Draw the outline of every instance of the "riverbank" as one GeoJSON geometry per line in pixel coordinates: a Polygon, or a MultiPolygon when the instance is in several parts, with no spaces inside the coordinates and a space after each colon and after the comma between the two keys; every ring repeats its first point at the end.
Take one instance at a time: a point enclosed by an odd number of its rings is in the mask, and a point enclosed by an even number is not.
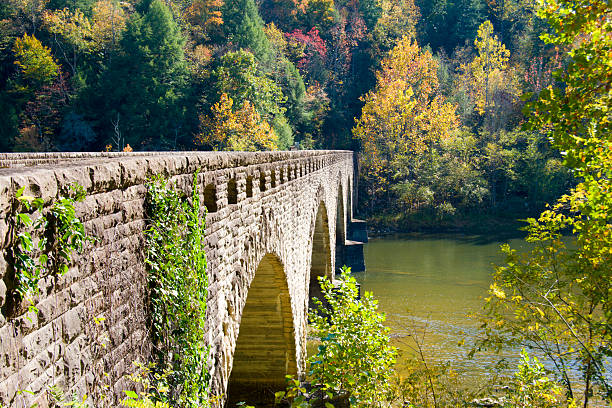
{"type": "Polygon", "coordinates": [[[526,234],[522,229],[527,224],[521,220],[538,215],[522,214],[478,214],[448,217],[436,217],[425,214],[378,214],[368,217],[363,217],[367,220],[369,236],[378,237],[406,233],[414,233],[437,234],[441,233],[462,234],[494,235],[502,239],[523,238],[526,234]]]}

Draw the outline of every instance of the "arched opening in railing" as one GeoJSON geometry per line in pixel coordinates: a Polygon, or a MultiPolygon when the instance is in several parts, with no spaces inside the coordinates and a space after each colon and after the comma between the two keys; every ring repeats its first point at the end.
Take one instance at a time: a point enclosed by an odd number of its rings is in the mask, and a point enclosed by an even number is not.
{"type": "Polygon", "coordinates": [[[235,178],[233,178],[229,180],[227,184],[228,204],[237,204],[238,200],[238,194],[237,183],[235,178]]]}
{"type": "Polygon", "coordinates": [[[246,192],[246,197],[249,198],[253,196],[253,178],[252,176],[248,176],[247,175],[245,188],[246,192]]]}
{"type": "Polygon", "coordinates": [[[216,189],[215,185],[211,183],[206,186],[204,190],[204,205],[206,206],[208,213],[213,213],[217,211],[217,200],[216,189]]]}
{"type": "Polygon", "coordinates": [[[266,183],[266,176],[265,171],[262,170],[260,173],[259,182],[260,186],[260,190],[261,192],[265,192],[267,188],[266,183]]]}

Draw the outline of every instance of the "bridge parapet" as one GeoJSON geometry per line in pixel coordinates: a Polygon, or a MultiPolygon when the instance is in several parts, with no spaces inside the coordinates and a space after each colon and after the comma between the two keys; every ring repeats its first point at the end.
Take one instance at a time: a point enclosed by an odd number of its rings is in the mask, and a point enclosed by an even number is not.
{"type": "MultiPolygon", "coordinates": [[[[239,337],[242,315],[256,271],[264,271],[260,281],[265,283],[267,268],[259,267],[262,259],[275,259],[286,281],[282,314],[263,316],[261,321],[249,321],[246,327],[267,329],[266,324],[277,320],[285,334],[274,344],[266,344],[263,336],[253,335],[244,359],[265,355],[267,351],[284,358],[285,372],[299,374],[304,371],[306,314],[311,280],[318,274],[334,275],[336,251],[341,252],[352,217],[353,153],[346,151],[236,152],[0,154],[0,354],[0,403],[16,407],[19,399],[29,404],[37,402],[46,407],[46,387],[56,383],[68,393],[87,394],[97,407],[106,384],[115,398],[127,387],[126,378],[132,361],[148,359],[151,350],[147,311],[147,282],[144,262],[145,198],[147,177],[162,173],[186,194],[190,193],[194,171],[201,170],[197,180],[203,201],[211,211],[207,217],[206,246],[210,284],[207,317],[213,392],[220,395],[227,391],[235,363],[241,367],[243,380],[253,365],[246,361],[234,361],[234,353],[239,337]],[[34,302],[39,311],[37,315],[28,315],[26,305],[13,296],[15,279],[12,267],[10,228],[17,190],[24,186],[26,194],[44,198],[47,208],[62,191],[75,181],[86,189],[88,197],[76,209],[88,232],[99,240],[76,257],[66,276],[42,279],[34,302]]],[[[275,384],[278,367],[269,367],[269,376],[262,384],[275,384]]],[[[256,305],[268,296],[264,292],[251,294],[256,305]]],[[[249,316],[261,315],[255,310],[249,316]]]]}

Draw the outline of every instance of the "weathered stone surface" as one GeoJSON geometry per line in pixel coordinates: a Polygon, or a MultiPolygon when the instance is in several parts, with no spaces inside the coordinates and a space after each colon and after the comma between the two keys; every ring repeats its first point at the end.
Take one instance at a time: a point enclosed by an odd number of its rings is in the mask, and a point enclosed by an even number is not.
{"type": "Polygon", "coordinates": [[[80,183],[87,191],[87,199],[76,207],[88,233],[98,239],[81,254],[76,254],[66,276],[46,278],[36,302],[39,315],[24,314],[28,304],[15,311],[3,308],[0,317],[0,403],[10,407],[37,403],[47,407],[45,390],[55,383],[67,393],[88,394],[93,407],[116,406],[123,390],[130,386],[127,377],[135,360],[146,361],[152,349],[146,297],[148,289],[144,253],[146,179],[152,175],[163,174],[188,195],[194,170],[201,169],[197,180],[204,203],[206,186],[213,186],[216,211],[208,214],[206,221],[206,246],[209,280],[206,337],[209,343],[213,394],[222,395],[244,385],[258,390],[282,385],[286,373],[301,375],[305,371],[307,306],[317,275],[332,278],[336,266],[336,248],[343,249],[352,217],[353,153],[344,151],[246,152],[0,154],[0,307],[9,299],[6,279],[11,240],[7,235],[14,190],[24,185],[28,193],[45,198],[46,206],[72,183],[80,183]],[[36,395],[16,393],[22,389],[33,391],[36,395]]]}

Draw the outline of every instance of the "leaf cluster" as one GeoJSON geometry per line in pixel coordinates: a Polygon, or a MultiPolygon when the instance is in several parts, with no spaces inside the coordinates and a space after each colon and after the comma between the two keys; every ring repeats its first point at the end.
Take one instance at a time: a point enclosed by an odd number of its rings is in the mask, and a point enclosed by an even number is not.
{"type": "Polygon", "coordinates": [[[85,189],[74,183],[58,200],[53,202],[48,210],[45,210],[45,203],[43,199],[24,195],[25,186],[16,191],[16,198],[18,205],[18,211],[15,215],[12,231],[15,235],[15,243],[12,249],[17,282],[16,290],[22,298],[27,298],[30,303],[30,310],[36,310],[32,297],[37,294],[39,281],[43,278],[53,274],[61,276],[67,273],[74,251],[81,252],[85,243],[94,240],[86,234],[84,226],[76,214],[75,203],[85,200],[85,189]]]}

